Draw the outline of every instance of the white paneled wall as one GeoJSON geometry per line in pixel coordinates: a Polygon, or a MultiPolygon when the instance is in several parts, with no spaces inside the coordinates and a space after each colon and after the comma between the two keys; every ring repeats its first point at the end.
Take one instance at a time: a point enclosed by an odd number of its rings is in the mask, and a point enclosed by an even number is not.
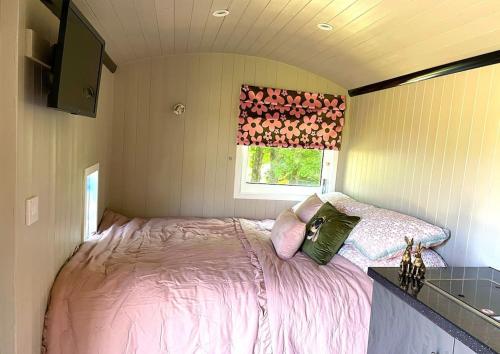
{"type": "Polygon", "coordinates": [[[115,119],[113,125],[113,169],[114,173],[110,206],[126,214],[136,216],[239,216],[251,218],[275,217],[281,210],[292,203],[279,201],[237,200],[233,198],[237,122],[240,86],[244,83],[283,88],[309,90],[339,94],[346,94],[345,90],[330,81],[308,72],[286,64],[255,57],[230,54],[191,54],[149,59],[122,66],[117,74],[115,94],[115,119]],[[183,102],[187,108],[186,113],[180,117],[174,115],[171,111],[172,104],[183,102]]]}
{"type": "Polygon", "coordinates": [[[110,147],[113,104],[113,76],[105,68],[103,71],[97,119],[78,117],[46,108],[46,93],[42,88],[42,72],[39,66],[27,62],[24,73],[26,82],[24,99],[22,103],[23,114],[18,118],[18,136],[16,218],[16,315],[17,347],[18,353],[40,353],[41,336],[44,317],[49,291],[55,276],[62,265],[82,241],[83,223],[84,169],[96,162],[100,162],[99,212],[102,213],[107,199],[110,173],[111,145],[110,147]],[[40,221],[31,226],[26,226],[24,220],[24,205],[25,199],[34,195],[39,196],[40,221]]]}
{"type": "Polygon", "coordinates": [[[0,294],[0,354],[40,354],[43,323],[49,292],[58,270],[82,240],[83,214],[83,178],[84,168],[99,161],[101,166],[100,183],[100,213],[104,209],[107,199],[110,173],[112,120],[113,116],[113,75],[104,68],[103,72],[97,119],[79,117],[47,108],[47,76],[38,65],[34,64],[23,57],[24,40],[23,33],[24,28],[32,28],[45,37],[52,38],[57,34],[58,21],[39,0],[6,1],[1,0],[0,7],[1,30],[0,35],[2,50],[0,57],[2,66],[1,78],[1,100],[0,160],[2,169],[0,175],[0,222],[1,239],[0,256],[0,294]],[[39,196],[39,221],[28,228],[25,224],[25,200],[35,195],[39,196]],[[9,32],[10,47],[9,56],[5,58],[3,33],[5,19],[10,23],[9,32]],[[8,190],[9,206],[4,210],[4,188],[8,190]],[[10,281],[11,288],[3,289],[4,277],[10,281]],[[11,6],[7,18],[3,17],[6,3],[11,6]],[[3,298],[4,290],[8,290],[10,297],[3,298]],[[4,318],[4,309],[7,305],[9,311],[4,318]],[[6,225],[10,234],[4,234],[6,225]],[[8,219],[12,224],[3,224],[8,219]],[[4,98],[9,105],[4,105],[4,98]]]}
{"type": "Polygon", "coordinates": [[[440,251],[448,262],[455,265],[486,265],[500,268],[500,221],[498,216],[500,204],[500,99],[500,64],[356,97],[352,101],[351,117],[345,135],[338,176],[338,185],[348,194],[360,200],[407,213],[450,229],[453,237],[440,251]]]}
{"type": "Polygon", "coordinates": [[[15,283],[14,272],[15,236],[14,209],[15,203],[16,167],[16,134],[17,90],[18,85],[17,78],[17,35],[19,3],[6,0],[0,0],[0,144],[0,353],[14,353],[15,343],[15,283]]]}

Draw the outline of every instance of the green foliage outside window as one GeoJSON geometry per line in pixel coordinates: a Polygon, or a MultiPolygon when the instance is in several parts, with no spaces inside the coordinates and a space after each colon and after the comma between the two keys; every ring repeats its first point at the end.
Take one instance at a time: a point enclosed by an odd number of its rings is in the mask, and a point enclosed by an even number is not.
{"type": "Polygon", "coordinates": [[[311,186],[319,186],[321,182],[323,151],[311,149],[285,148],[277,148],[252,146],[248,148],[248,165],[250,172],[246,182],[254,183],[311,186]]]}

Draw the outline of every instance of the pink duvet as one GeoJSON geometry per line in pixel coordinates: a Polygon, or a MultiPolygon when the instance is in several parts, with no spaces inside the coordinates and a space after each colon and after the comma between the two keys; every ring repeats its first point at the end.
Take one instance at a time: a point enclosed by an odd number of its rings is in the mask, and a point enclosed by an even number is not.
{"type": "Polygon", "coordinates": [[[260,229],[258,223],[240,219],[127,219],[108,211],[103,222],[107,229],[99,234],[94,241],[86,242],[62,269],[54,284],[45,324],[44,348],[48,354],[90,353],[94,354],[221,353],[366,353],[369,323],[372,284],[366,274],[341,256],[337,256],[326,266],[319,266],[300,253],[290,260],[282,261],[275,254],[267,231],[260,229]]]}

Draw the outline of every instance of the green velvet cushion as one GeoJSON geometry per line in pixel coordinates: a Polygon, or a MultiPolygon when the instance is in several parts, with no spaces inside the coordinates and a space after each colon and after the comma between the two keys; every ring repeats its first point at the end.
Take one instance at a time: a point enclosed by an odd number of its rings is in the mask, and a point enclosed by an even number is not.
{"type": "Polygon", "coordinates": [[[306,225],[306,238],[300,250],[319,264],[324,265],[328,263],[339,250],[350,233],[360,220],[358,216],[350,216],[340,212],[331,204],[328,202],[321,207],[306,225]]]}

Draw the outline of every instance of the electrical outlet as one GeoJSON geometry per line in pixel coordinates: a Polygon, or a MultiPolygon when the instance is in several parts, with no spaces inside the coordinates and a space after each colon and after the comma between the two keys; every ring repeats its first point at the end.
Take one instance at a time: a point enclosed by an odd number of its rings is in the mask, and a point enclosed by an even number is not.
{"type": "Polygon", "coordinates": [[[25,217],[26,221],[26,225],[28,226],[32,225],[38,221],[39,217],[39,212],[38,208],[39,204],[39,200],[38,196],[36,196],[26,200],[25,217]]]}

